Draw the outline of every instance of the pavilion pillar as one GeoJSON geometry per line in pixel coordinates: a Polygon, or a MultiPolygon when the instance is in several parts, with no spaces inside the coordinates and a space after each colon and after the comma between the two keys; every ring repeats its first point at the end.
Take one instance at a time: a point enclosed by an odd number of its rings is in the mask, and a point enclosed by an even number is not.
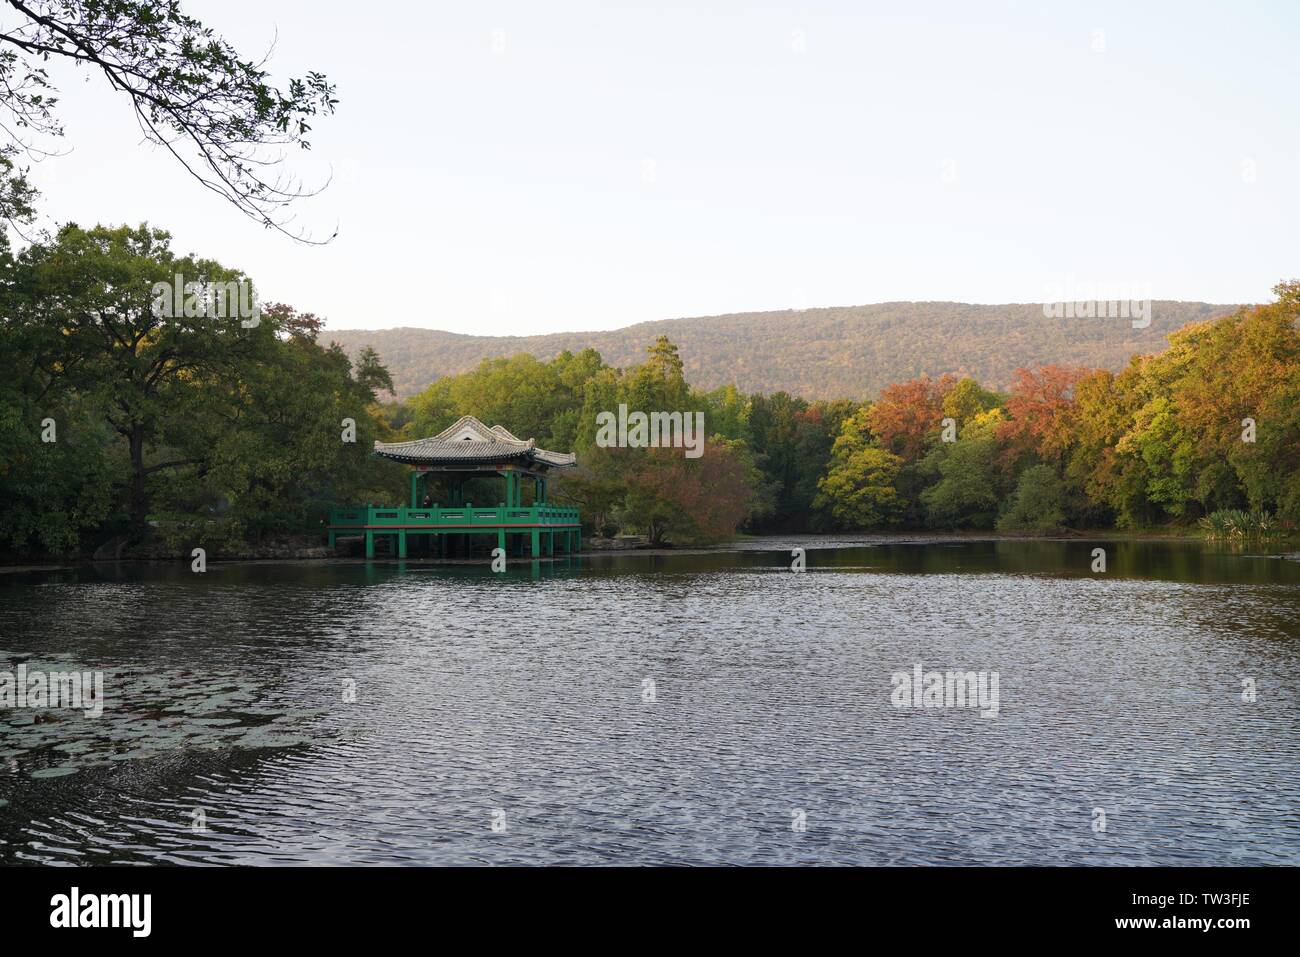
{"type": "Polygon", "coordinates": [[[547,531],[547,556],[554,556],[554,530],[552,529],[547,531]]]}
{"type": "Polygon", "coordinates": [[[414,469],[411,473],[410,496],[410,505],[413,509],[419,507],[418,490],[418,485],[420,473],[414,469]]]}
{"type": "Polygon", "coordinates": [[[399,529],[397,533],[398,557],[403,559],[407,557],[407,534],[405,529],[399,529]]]}
{"type": "Polygon", "coordinates": [[[536,558],[540,557],[540,535],[538,527],[534,527],[531,532],[531,557],[536,558]]]}
{"type": "Polygon", "coordinates": [[[506,533],[504,528],[498,528],[497,537],[497,548],[500,549],[503,556],[506,554],[506,533]]]}
{"type": "Polygon", "coordinates": [[[365,557],[372,560],[375,556],[375,551],[374,534],[373,530],[367,529],[365,532],[365,557]]]}

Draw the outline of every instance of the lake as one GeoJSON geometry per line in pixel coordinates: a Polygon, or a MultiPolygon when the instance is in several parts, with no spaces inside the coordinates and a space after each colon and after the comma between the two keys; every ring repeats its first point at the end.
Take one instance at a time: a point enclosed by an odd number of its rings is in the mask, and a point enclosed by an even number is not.
{"type": "Polygon", "coordinates": [[[117,565],[0,574],[0,671],[101,671],[104,714],[38,707],[0,709],[0,859],[3,863],[502,864],[1300,864],[1300,561],[1190,542],[804,538],[750,540],[733,549],[666,554],[610,553],[535,563],[517,559],[503,576],[481,563],[211,563],[202,575],[185,566],[117,565]],[[942,708],[898,690],[904,677],[952,671],[996,678],[996,714],[940,696],[942,708]],[[790,570],[794,546],[806,547],[806,572],[790,570]],[[1106,548],[1106,572],[1091,571],[1096,546],[1106,548]]]}

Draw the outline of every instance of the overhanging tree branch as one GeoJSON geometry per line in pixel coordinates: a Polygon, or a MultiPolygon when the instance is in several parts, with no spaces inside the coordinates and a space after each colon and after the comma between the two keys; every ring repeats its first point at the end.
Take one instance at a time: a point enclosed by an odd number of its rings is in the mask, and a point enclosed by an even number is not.
{"type": "MultiPolygon", "coordinates": [[[[241,60],[232,46],[180,9],[180,0],[2,0],[22,18],[18,25],[0,29],[0,104],[12,114],[16,127],[54,136],[62,134],[54,115],[55,100],[47,75],[37,62],[57,57],[101,71],[111,87],[128,97],[145,138],[167,150],[196,180],[260,223],[306,243],[322,242],[288,230],[288,206],[325,188],[305,189],[297,181],[270,175],[282,162],[288,147],[310,148],[308,137],[315,116],[334,113],[336,88],[317,71],[289,81],[285,91],[270,84],[263,62],[241,60]]],[[[0,156],[32,147],[11,136],[11,142],[0,146],[0,156]]]]}

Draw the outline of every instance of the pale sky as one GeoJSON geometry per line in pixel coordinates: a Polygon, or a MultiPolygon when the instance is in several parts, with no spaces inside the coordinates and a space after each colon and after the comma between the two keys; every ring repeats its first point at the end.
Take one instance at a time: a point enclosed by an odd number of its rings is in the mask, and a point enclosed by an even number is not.
{"type": "Polygon", "coordinates": [[[341,234],[325,248],[304,247],[256,225],[193,182],[169,156],[142,143],[127,105],[96,75],[58,70],[69,153],[35,168],[47,222],[151,223],[172,230],[176,246],[249,271],[265,301],[285,301],[327,317],[330,328],[414,326],[497,335],[614,328],[650,319],[899,300],[1033,302],[1064,282],[1148,289],[1153,298],[1235,302],[1267,301],[1276,280],[1300,274],[1300,60],[1300,3],[849,2],[777,4],[342,2],[338,0],[185,0],[184,6],[251,55],[278,37],[270,68],[277,79],[320,69],[339,85],[339,112],[317,123],[312,153],[291,155],[289,169],[312,182],[334,169],[333,186],[299,210],[298,223],[319,235],[341,234]]]}

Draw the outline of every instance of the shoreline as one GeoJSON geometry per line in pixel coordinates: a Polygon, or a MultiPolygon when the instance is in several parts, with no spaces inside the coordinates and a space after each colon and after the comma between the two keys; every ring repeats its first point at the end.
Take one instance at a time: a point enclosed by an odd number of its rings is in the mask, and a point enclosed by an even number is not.
{"type": "MultiPolygon", "coordinates": [[[[658,557],[699,554],[736,553],[748,551],[783,551],[797,546],[809,549],[994,542],[1121,542],[1182,543],[1206,546],[1225,546],[1233,543],[1208,539],[1191,532],[1183,534],[1160,531],[1126,531],[1115,529],[1045,535],[988,532],[844,533],[781,533],[766,535],[742,535],[728,542],[674,547],[652,547],[622,544],[587,547],[570,555],[539,556],[512,560],[550,562],[573,557],[590,558],[630,555],[658,557]]],[[[478,565],[486,559],[366,558],[358,556],[320,553],[330,551],[322,546],[310,546],[285,555],[241,554],[208,557],[210,564],[333,564],[402,563],[425,566],[478,565]]],[[[82,558],[53,563],[0,564],[0,575],[55,571],[106,565],[172,565],[191,561],[188,555],[131,557],[104,559],[82,558]]],[[[1274,542],[1281,548],[1269,551],[1265,542],[1240,542],[1261,549],[1257,554],[1300,561],[1300,552],[1294,539],[1274,542]]]]}

